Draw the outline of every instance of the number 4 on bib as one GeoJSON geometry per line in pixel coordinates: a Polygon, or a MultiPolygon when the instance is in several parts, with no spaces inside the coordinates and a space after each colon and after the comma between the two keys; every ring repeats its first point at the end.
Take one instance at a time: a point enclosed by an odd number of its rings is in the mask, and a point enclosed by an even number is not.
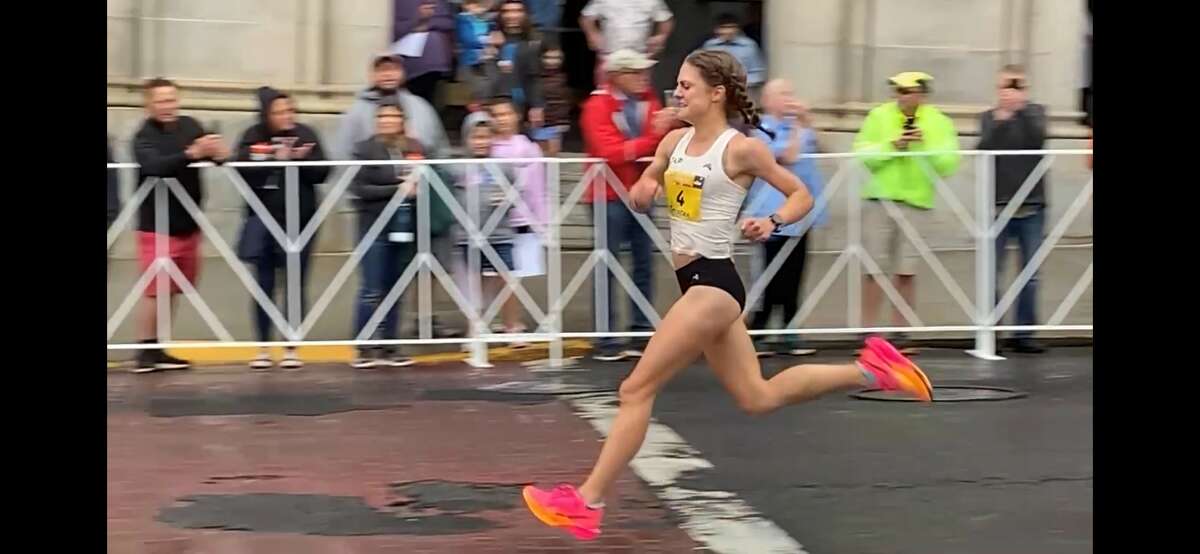
{"type": "Polygon", "coordinates": [[[665,183],[669,197],[673,199],[669,206],[671,218],[689,221],[699,221],[701,213],[701,203],[702,189],[695,176],[689,173],[678,171],[668,171],[664,176],[665,183]]]}

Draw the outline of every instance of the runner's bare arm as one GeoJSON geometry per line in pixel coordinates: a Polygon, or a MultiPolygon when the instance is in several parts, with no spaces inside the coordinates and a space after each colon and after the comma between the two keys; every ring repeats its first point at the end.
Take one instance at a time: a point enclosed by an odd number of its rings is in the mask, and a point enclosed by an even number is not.
{"type": "MultiPolygon", "coordinates": [[[[814,201],[806,185],[792,172],[778,164],[767,145],[761,141],[745,139],[734,141],[730,146],[734,149],[731,157],[739,162],[739,173],[748,174],[756,178],[761,178],[786,196],[786,201],[775,214],[783,224],[790,224],[800,220],[813,208],[814,201]]],[[[751,218],[743,221],[741,225],[744,236],[753,240],[765,240],[775,229],[775,225],[767,218],[751,218]]]]}
{"type": "Polygon", "coordinates": [[[669,157],[686,129],[676,129],[667,134],[658,145],[654,157],[639,179],[630,190],[631,201],[634,209],[644,212],[651,208],[658,191],[662,185],[665,172],[669,164],[669,157]]]}

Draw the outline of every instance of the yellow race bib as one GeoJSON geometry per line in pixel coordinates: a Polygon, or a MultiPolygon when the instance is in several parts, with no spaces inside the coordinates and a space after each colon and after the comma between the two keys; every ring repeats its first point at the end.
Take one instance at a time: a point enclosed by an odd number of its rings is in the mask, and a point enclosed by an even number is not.
{"type": "Polygon", "coordinates": [[[699,221],[701,216],[701,199],[704,179],[683,171],[669,170],[664,175],[665,185],[667,196],[667,202],[670,208],[670,214],[673,219],[679,219],[689,221],[699,221]]]}

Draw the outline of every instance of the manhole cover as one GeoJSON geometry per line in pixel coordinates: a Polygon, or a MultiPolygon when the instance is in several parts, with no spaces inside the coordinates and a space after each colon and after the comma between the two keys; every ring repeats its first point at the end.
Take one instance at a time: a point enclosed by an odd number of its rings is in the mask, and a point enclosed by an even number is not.
{"type": "Polygon", "coordinates": [[[479,387],[479,390],[515,394],[555,395],[562,394],[575,394],[613,391],[613,387],[592,383],[573,383],[560,380],[540,380],[538,381],[511,381],[494,385],[479,387]]]}
{"type": "MultiPolygon", "coordinates": [[[[933,389],[933,402],[997,401],[1009,400],[1027,397],[1026,392],[1008,388],[1000,387],[965,385],[955,386],[938,386],[933,389]]],[[[916,402],[916,399],[901,392],[871,389],[850,393],[851,398],[863,400],[905,402],[916,402]]]]}

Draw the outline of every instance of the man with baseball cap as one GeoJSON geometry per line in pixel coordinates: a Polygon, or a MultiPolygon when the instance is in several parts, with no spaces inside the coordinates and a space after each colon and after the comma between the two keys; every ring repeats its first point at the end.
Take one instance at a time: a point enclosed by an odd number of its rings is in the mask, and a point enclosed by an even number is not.
{"type": "Polygon", "coordinates": [[[396,97],[406,116],[406,130],[409,136],[422,142],[429,158],[449,157],[449,145],[445,130],[435,109],[427,101],[405,89],[406,75],[402,61],[398,56],[388,53],[382,53],[371,57],[371,86],[360,93],[341,118],[333,144],[331,159],[350,160],[354,145],[374,135],[376,106],[381,99],[388,96],[396,97]]]}
{"type": "MultiPolygon", "coordinates": [[[[914,244],[902,231],[899,223],[890,216],[883,201],[893,202],[903,217],[917,229],[925,227],[934,206],[935,187],[932,176],[948,177],[956,171],[960,161],[958,139],[952,120],[926,101],[934,77],[922,72],[908,71],[892,76],[888,82],[896,99],[876,107],[868,114],[854,142],[854,149],[873,176],[863,189],[862,232],[864,250],[879,265],[867,269],[872,273],[880,271],[893,274],[895,287],[908,305],[915,307],[915,290],[914,277],[921,258],[914,244]],[[928,156],[894,156],[895,152],[927,151],[939,153],[928,156]]],[[[871,274],[865,277],[862,311],[864,327],[876,326],[882,290],[871,274]]],[[[904,326],[904,320],[898,310],[893,310],[892,326],[904,326]]],[[[895,338],[903,345],[906,338],[902,335],[895,338]]]]}
{"type": "MultiPolygon", "coordinates": [[[[638,51],[623,48],[610,54],[605,61],[607,83],[599,87],[583,105],[580,122],[588,156],[604,158],[626,191],[636,182],[646,165],[636,160],[653,155],[660,140],[676,124],[675,109],[664,110],[650,86],[648,71],[656,62],[638,51]]],[[[584,201],[592,204],[605,203],[607,218],[607,248],[617,257],[623,243],[629,243],[633,259],[633,279],[640,292],[653,304],[652,277],[653,242],[637,222],[629,208],[608,184],[604,175],[600,174],[591,181],[584,201]]],[[[641,355],[637,347],[622,351],[617,340],[598,341],[595,358],[604,361],[616,361],[631,355],[641,355]]],[[[649,331],[654,328],[631,300],[630,305],[631,331],[649,331]]],[[[615,322],[615,292],[618,287],[610,274],[608,320],[615,322]]]]}

